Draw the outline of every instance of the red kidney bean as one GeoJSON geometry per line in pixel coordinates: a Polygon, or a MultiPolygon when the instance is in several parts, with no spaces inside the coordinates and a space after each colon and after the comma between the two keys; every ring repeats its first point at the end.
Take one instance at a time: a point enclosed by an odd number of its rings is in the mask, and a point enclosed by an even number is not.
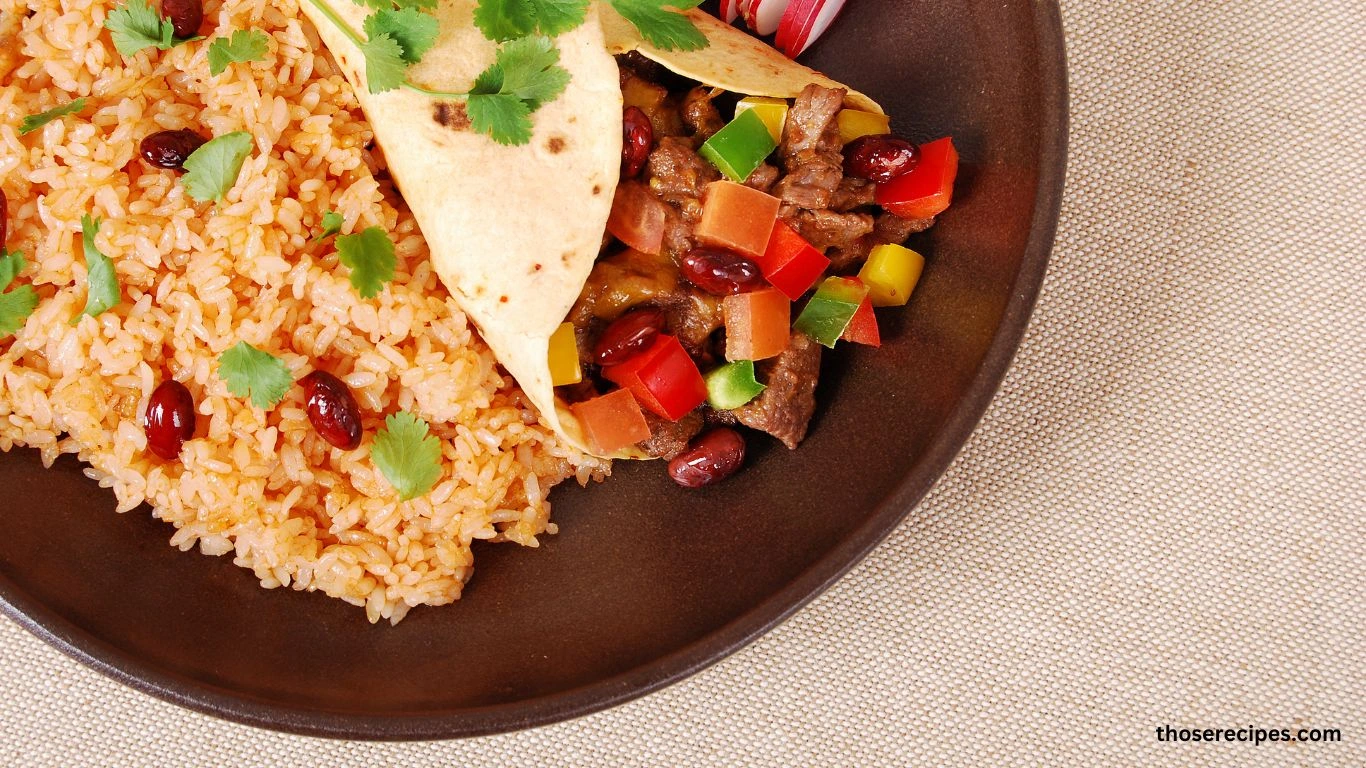
{"type": "Polygon", "coordinates": [[[725,251],[705,247],[693,249],[680,260],[680,272],[684,278],[711,294],[721,296],[743,293],[762,287],[765,280],[758,265],[745,257],[725,251]]]}
{"type": "Polygon", "coordinates": [[[204,137],[189,129],[165,130],[149,135],[142,140],[140,146],[140,153],[149,164],[163,168],[180,170],[188,156],[207,141],[204,137]]]}
{"type": "Polygon", "coordinates": [[[184,385],[174,380],[166,380],[153,391],[146,410],[143,423],[149,449],[164,460],[175,460],[179,455],[185,442],[193,438],[195,427],[195,405],[192,395],[184,385]]]}
{"type": "Polygon", "coordinates": [[[844,148],[844,170],[847,175],[869,180],[878,183],[886,183],[913,170],[919,162],[920,154],[917,146],[906,140],[890,135],[866,136],[856,139],[844,148]]]}
{"type": "Polygon", "coordinates": [[[632,178],[639,174],[647,162],[653,143],[653,128],[649,116],[636,106],[627,106],[623,113],[623,126],[622,173],[623,178],[632,178]]]}
{"type": "Polygon", "coordinates": [[[187,38],[196,36],[203,21],[203,9],[202,0],[162,0],[161,7],[162,15],[172,23],[175,36],[181,38],[187,38]]]}
{"type": "Polygon", "coordinates": [[[351,392],[344,382],[332,374],[319,370],[311,373],[300,381],[307,399],[307,411],[310,422],[321,437],[332,445],[343,450],[353,450],[361,444],[362,428],[359,407],[351,392]]]}
{"type": "Polygon", "coordinates": [[[600,336],[594,348],[594,360],[600,365],[614,365],[624,362],[650,346],[658,336],[665,324],[665,317],[661,310],[653,308],[642,308],[633,310],[624,314],[608,326],[600,336]]]}
{"type": "Polygon", "coordinates": [[[670,476],[677,484],[686,488],[698,488],[718,482],[732,475],[743,465],[746,446],[744,438],[735,430],[727,427],[718,427],[702,435],[691,444],[689,449],[669,462],[668,469],[670,476]]]}

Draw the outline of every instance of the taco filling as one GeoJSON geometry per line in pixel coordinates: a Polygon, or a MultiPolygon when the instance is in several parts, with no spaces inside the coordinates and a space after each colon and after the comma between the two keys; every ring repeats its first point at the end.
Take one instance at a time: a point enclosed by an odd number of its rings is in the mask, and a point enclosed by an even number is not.
{"type": "Polygon", "coordinates": [[[550,367],[558,398],[568,404],[593,448],[605,454],[628,450],[671,461],[709,437],[703,433],[742,426],[771,435],[793,449],[803,440],[815,409],[822,350],[842,340],[875,345],[881,343],[872,307],[905,304],[922,261],[900,245],[912,234],[930,227],[942,206],[924,201],[925,178],[951,176],[956,157],[946,139],[920,148],[889,135],[885,115],[853,108],[846,90],[812,83],[791,100],[731,93],[688,80],[635,52],[617,56],[624,107],[621,175],[600,252],[579,297],[549,345],[550,367]],[[897,191],[914,168],[918,189],[897,191]]]}

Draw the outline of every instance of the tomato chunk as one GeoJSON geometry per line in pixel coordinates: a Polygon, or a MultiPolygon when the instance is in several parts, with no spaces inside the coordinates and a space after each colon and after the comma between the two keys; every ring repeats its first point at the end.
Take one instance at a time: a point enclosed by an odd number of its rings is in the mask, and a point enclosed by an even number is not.
{"type": "Polygon", "coordinates": [[[953,187],[958,167],[958,155],[949,136],[920,146],[920,161],[912,171],[889,182],[877,185],[875,192],[875,200],[878,205],[900,217],[910,219],[922,219],[936,216],[948,208],[952,199],[953,187]]]}
{"type": "Polygon", "coordinates": [[[698,367],[676,337],[661,334],[650,348],[623,363],[603,368],[602,376],[630,391],[643,407],[670,421],[676,421],[706,400],[708,390],[698,367]]]}
{"type": "Polygon", "coordinates": [[[730,250],[754,259],[762,256],[774,227],[781,203],[777,198],[738,183],[723,180],[710,183],[704,194],[703,211],[694,233],[698,241],[730,250]]]}
{"type": "Polygon", "coordinates": [[[607,225],[608,232],[630,248],[652,255],[659,254],[662,246],[666,216],[665,204],[652,195],[644,184],[632,181],[624,181],[617,187],[607,225]]]}
{"type": "Polygon", "coordinates": [[[601,453],[612,453],[650,438],[651,431],[639,405],[629,390],[620,389],[593,399],[571,405],[571,410],[579,420],[593,446],[601,453]]]}
{"type": "Polygon", "coordinates": [[[766,279],[790,299],[795,301],[811,288],[830,264],[830,260],[813,247],[784,221],[779,220],[775,224],[763,255],[756,260],[766,279]]]}
{"type": "Polygon", "coordinates": [[[790,338],[791,304],[787,297],[775,287],[726,297],[723,301],[723,314],[726,330],[726,357],[730,361],[767,359],[779,355],[787,348],[790,338]]]}

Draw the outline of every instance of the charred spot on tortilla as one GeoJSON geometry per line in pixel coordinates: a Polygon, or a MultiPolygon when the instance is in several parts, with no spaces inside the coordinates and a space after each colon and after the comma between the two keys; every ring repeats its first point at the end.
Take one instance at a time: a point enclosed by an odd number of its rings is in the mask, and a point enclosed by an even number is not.
{"type": "Polygon", "coordinates": [[[595,196],[600,195],[602,191],[601,185],[594,185],[591,193],[595,196]]]}
{"type": "Polygon", "coordinates": [[[471,122],[464,104],[456,103],[439,102],[434,106],[433,120],[441,126],[457,130],[464,130],[469,128],[471,122]]]}
{"type": "Polygon", "coordinates": [[[567,145],[567,143],[563,137],[557,136],[553,136],[547,140],[547,149],[553,154],[558,154],[564,150],[567,145]]]}
{"type": "Polygon", "coordinates": [[[543,265],[539,263],[537,263],[533,265],[533,272],[538,272],[542,270],[543,269],[543,265]]]}

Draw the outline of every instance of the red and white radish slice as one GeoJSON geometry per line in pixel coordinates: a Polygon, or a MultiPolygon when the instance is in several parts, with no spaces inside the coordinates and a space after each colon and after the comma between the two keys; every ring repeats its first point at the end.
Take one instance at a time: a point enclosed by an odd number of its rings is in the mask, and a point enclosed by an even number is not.
{"type": "Polygon", "coordinates": [[[795,58],[807,49],[828,29],[844,6],[846,0],[791,0],[780,22],[776,42],[781,49],[791,58],[795,58]]]}
{"type": "Polygon", "coordinates": [[[746,25],[753,29],[756,23],[753,16],[754,10],[758,0],[739,0],[739,8],[740,16],[746,25]]]}
{"type": "Polygon", "coordinates": [[[722,18],[728,23],[733,23],[739,15],[741,0],[721,0],[720,5],[720,10],[722,18]]]}
{"type": "Polygon", "coordinates": [[[792,0],[752,0],[751,13],[752,21],[749,26],[757,33],[764,36],[774,34],[777,30],[784,13],[792,0]]]}

